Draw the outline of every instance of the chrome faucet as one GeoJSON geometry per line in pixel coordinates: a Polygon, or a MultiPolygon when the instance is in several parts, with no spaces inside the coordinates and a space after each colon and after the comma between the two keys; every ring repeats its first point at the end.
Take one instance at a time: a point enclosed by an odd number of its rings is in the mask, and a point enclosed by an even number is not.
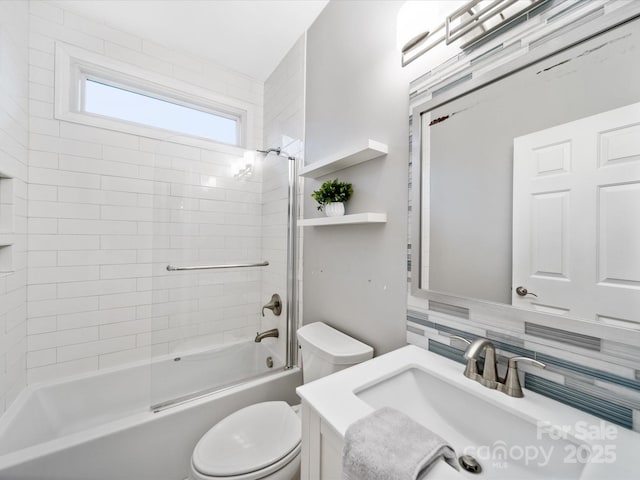
{"type": "Polygon", "coordinates": [[[472,360],[477,362],[482,351],[485,350],[485,361],[481,377],[477,372],[474,379],[486,387],[493,389],[497,388],[498,380],[496,365],[496,356],[495,347],[490,340],[479,338],[470,343],[464,355],[468,362],[472,360]]]}
{"type": "Polygon", "coordinates": [[[540,368],[546,368],[545,364],[536,360],[526,357],[513,357],[509,359],[507,373],[504,379],[500,379],[497,374],[497,366],[495,346],[489,339],[479,338],[471,342],[459,336],[452,335],[451,337],[464,342],[468,345],[465,352],[464,356],[467,360],[467,365],[464,372],[465,376],[480,383],[484,386],[491,389],[495,389],[510,396],[519,398],[524,396],[521,386],[517,366],[518,362],[522,362],[530,364],[540,368]],[[485,354],[484,366],[480,374],[478,370],[477,362],[483,350],[485,354]]]}
{"type": "Polygon", "coordinates": [[[254,340],[257,343],[262,341],[262,339],[270,337],[278,338],[279,336],[279,332],[277,328],[273,328],[275,329],[271,329],[264,332],[256,333],[256,336],[254,340]]]}

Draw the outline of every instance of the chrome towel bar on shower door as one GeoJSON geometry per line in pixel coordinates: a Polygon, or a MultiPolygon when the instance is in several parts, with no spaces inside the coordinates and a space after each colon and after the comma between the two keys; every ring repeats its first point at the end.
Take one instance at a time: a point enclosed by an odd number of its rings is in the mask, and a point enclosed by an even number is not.
{"type": "Polygon", "coordinates": [[[208,266],[179,266],[167,265],[166,270],[171,271],[203,270],[214,269],[242,268],[253,267],[261,267],[270,265],[268,261],[264,261],[259,263],[237,264],[210,265],[208,266]]]}

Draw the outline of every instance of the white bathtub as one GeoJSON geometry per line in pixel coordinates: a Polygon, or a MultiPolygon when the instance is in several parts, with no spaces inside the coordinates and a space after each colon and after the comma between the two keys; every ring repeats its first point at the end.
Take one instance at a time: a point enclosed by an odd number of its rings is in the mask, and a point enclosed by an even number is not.
{"type": "Polygon", "coordinates": [[[0,479],[121,480],[181,480],[188,475],[191,452],[199,438],[214,424],[233,411],[256,402],[278,399],[298,403],[294,388],[302,383],[300,369],[284,371],[280,368],[267,369],[265,360],[271,353],[261,344],[244,342],[212,351],[182,356],[179,361],[169,358],[144,364],[140,364],[28,387],[0,419],[0,479]],[[191,400],[155,413],[150,410],[150,405],[200,392],[213,386],[227,387],[217,392],[191,400]],[[239,385],[228,387],[235,378],[255,377],[239,385]]]}

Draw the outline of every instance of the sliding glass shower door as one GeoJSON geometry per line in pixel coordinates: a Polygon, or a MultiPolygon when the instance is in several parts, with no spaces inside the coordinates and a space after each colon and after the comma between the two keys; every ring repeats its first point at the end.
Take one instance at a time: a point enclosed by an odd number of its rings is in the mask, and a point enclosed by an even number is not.
{"type": "Polygon", "coordinates": [[[153,203],[153,292],[151,345],[153,357],[151,372],[151,406],[155,411],[282,367],[285,361],[287,302],[287,245],[288,187],[287,162],[278,158],[254,160],[236,148],[211,149],[184,145],[175,140],[157,141],[154,147],[155,189],[153,203]],[[270,309],[261,310],[276,292],[284,304],[281,316],[275,316],[270,309]],[[279,338],[269,337],[255,343],[256,333],[278,328],[279,338]]]}

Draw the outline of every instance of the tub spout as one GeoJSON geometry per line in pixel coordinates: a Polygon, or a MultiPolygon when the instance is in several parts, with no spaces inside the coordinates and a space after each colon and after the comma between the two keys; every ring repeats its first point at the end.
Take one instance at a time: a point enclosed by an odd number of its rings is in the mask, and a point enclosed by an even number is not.
{"type": "Polygon", "coordinates": [[[256,333],[256,336],[254,340],[256,343],[261,342],[263,338],[271,337],[278,338],[279,336],[279,332],[277,328],[273,328],[275,329],[271,329],[264,332],[256,333]]]}

